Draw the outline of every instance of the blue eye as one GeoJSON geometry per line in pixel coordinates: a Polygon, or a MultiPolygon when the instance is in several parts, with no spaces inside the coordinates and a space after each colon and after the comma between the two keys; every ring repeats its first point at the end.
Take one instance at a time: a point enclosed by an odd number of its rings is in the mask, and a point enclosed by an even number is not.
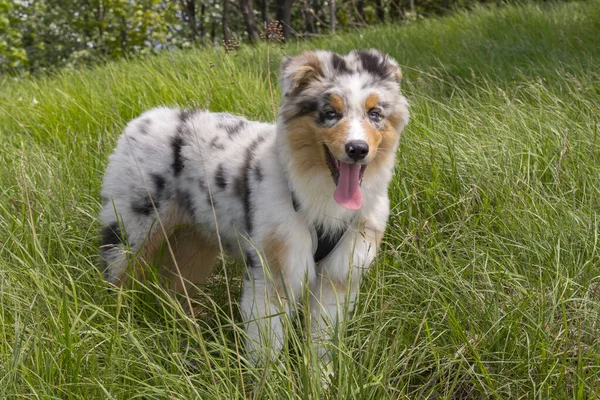
{"type": "Polygon", "coordinates": [[[335,111],[329,111],[325,112],[325,118],[328,119],[337,119],[339,118],[339,114],[335,111]]]}
{"type": "Polygon", "coordinates": [[[378,112],[376,111],[370,111],[369,113],[369,117],[371,120],[376,122],[382,119],[382,115],[378,112]]]}

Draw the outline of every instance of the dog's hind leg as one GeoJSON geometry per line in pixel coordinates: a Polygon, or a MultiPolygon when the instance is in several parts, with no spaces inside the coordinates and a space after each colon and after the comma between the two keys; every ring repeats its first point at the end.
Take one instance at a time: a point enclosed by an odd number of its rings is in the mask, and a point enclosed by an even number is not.
{"type": "Polygon", "coordinates": [[[101,231],[101,240],[100,253],[104,277],[107,282],[120,286],[125,284],[131,274],[139,279],[143,274],[143,264],[145,260],[149,260],[148,256],[154,253],[164,239],[164,235],[156,222],[152,220],[144,221],[137,220],[133,221],[123,219],[119,221],[114,221],[104,226],[101,231]]]}
{"type": "Polygon", "coordinates": [[[163,274],[169,279],[171,290],[179,293],[183,293],[183,286],[189,292],[192,285],[200,284],[207,280],[211,273],[217,257],[219,253],[218,247],[205,237],[199,230],[189,226],[182,226],[175,229],[174,233],[169,236],[169,241],[175,260],[174,259],[165,243],[161,249],[158,262],[163,266],[163,274]]]}
{"type": "MultiPolygon", "coordinates": [[[[173,232],[175,226],[182,224],[190,224],[191,218],[187,212],[175,204],[169,204],[166,208],[156,210],[159,212],[137,213],[130,212],[128,207],[116,205],[107,204],[101,213],[102,220],[107,221],[101,231],[101,242],[100,253],[104,270],[103,271],[104,277],[107,282],[119,286],[125,284],[130,274],[138,279],[144,276],[144,263],[153,259],[168,235],[173,232]],[[123,211],[118,220],[115,216],[115,209],[123,211]],[[130,266],[133,268],[127,273],[130,266]]],[[[117,203],[118,199],[113,202],[117,203]]]]}

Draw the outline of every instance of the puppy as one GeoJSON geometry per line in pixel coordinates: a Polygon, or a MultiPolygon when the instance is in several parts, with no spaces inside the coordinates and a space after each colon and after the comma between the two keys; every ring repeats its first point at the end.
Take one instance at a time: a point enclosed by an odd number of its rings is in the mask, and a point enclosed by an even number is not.
{"type": "Polygon", "coordinates": [[[253,361],[275,355],[283,343],[281,311],[291,313],[304,293],[309,293],[312,337],[319,345],[319,353],[326,357],[325,344],[332,333],[332,325],[343,321],[345,306],[352,307],[363,275],[373,260],[385,230],[389,212],[388,188],[392,175],[400,134],[409,119],[407,100],[400,94],[400,68],[393,59],[374,50],[364,50],[343,56],[327,51],[308,52],[283,60],[281,71],[282,102],[276,124],[254,122],[231,114],[157,107],[129,123],[120,139],[107,167],[102,190],[104,206],[99,216],[103,224],[101,253],[106,281],[116,285],[123,284],[132,273],[140,277],[146,262],[161,265],[174,290],[183,290],[185,285],[202,282],[209,274],[222,246],[226,252],[244,261],[246,266],[241,308],[248,336],[247,347],[253,361]],[[174,257],[164,246],[166,239],[174,257]],[[134,263],[128,255],[137,255],[134,263]]]}

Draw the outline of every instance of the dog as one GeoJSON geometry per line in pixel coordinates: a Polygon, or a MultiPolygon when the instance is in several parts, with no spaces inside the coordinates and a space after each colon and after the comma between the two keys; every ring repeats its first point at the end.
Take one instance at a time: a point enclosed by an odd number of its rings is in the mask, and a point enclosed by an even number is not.
{"type": "Polygon", "coordinates": [[[293,313],[294,306],[308,292],[312,339],[318,346],[320,356],[327,358],[326,344],[337,324],[343,322],[343,310],[353,307],[362,277],[374,259],[384,233],[390,211],[388,193],[401,132],[409,120],[408,102],[400,93],[401,72],[397,62],[387,55],[372,49],[351,52],[344,56],[326,51],[308,52],[282,60],[280,80],[283,97],[276,124],[256,122],[231,114],[171,108],[155,108],[128,123],[109,161],[102,186],[104,205],[101,211],[101,254],[105,278],[110,284],[123,285],[131,275],[142,276],[145,263],[158,263],[171,278],[171,289],[180,291],[207,278],[222,249],[246,263],[240,308],[247,334],[247,348],[252,362],[276,355],[283,343],[282,312],[293,313]]]}

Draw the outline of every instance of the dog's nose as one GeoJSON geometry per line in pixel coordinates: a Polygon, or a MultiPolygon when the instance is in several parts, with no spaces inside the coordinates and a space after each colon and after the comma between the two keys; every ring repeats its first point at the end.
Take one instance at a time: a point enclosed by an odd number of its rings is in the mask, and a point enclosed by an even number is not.
{"type": "Polygon", "coordinates": [[[369,147],[367,142],[363,140],[354,140],[347,142],[345,146],[345,150],[348,156],[356,162],[360,161],[366,157],[369,151],[369,147]]]}

